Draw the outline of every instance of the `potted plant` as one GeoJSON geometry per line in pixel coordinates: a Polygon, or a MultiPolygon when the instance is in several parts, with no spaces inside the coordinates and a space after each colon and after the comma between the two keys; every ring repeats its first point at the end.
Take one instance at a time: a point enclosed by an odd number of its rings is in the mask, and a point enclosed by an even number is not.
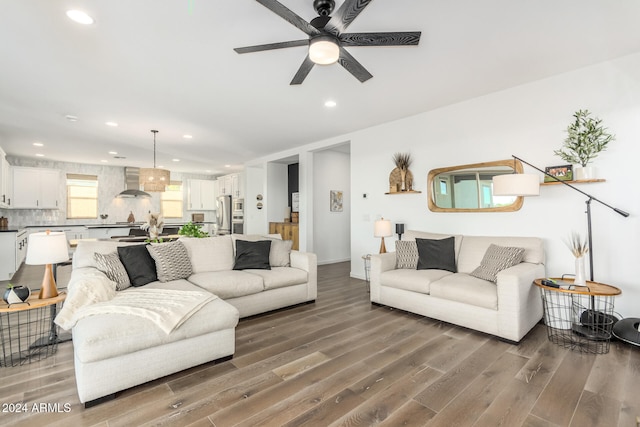
{"type": "Polygon", "coordinates": [[[587,110],[580,110],[573,114],[575,121],[567,127],[568,134],[561,149],[553,152],[567,162],[573,164],[578,164],[582,167],[576,168],[576,179],[590,179],[594,178],[593,168],[589,165],[597,156],[602,151],[606,150],[608,143],[615,139],[614,135],[610,134],[602,124],[602,120],[598,118],[594,118],[590,117],[591,113],[587,110]]]}
{"type": "Polygon", "coordinates": [[[208,237],[208,234],[200,229],[203,225],[197,225],[192,222],[188,222],[188,223],[182,226],[179,231],[178,234],[182,236],[188,237],[201,238],[208,237]]]}
{"type": "Polygon", "coordinates": [[[8,304],[12,304],[21,303],[25,302],[30,296],[30,289],[25,286],[16,286],[10,283],[9,283],[5,292],[3,296],[4,301],[8,304]]]}

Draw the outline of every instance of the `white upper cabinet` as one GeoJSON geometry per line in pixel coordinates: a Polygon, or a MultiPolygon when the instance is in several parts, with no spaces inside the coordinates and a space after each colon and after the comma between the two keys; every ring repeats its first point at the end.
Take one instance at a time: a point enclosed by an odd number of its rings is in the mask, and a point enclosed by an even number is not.
{"type": "Polygon", "coordinates": [[[12,182],[13,192],[12,208],[23,209],[58,209],[60,206],[59,193],[60,195],[60,170],[24,167],[12,167],[12,182]]]}
{"type": "Polygon", "coordinates": [[[219,190],[220,195],[229,195],[235,198],[244,198],[244,173],[236,173],[234,174],[226,175],[218,178],[219,190]]]}
{"type": "Polygon", "coordinates": [[[212,180],[191,179],[187,181],[187,195],[188,203],[187,210],[216,210],[216,182],[212,180]]]}
{"type": "Polygon", "coordinates": [[[10,166],[7,160],[4,152],[0,148],[0,207],[5,208],[11,208],[11,175],[10,166]]]}

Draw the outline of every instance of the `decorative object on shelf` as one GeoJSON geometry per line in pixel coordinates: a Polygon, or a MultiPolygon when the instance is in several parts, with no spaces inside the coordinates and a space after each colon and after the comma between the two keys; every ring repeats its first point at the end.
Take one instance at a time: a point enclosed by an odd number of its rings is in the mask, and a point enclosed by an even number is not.
{"type": "MultiPolygon", "coordinates": [[[[588,198],[585,202],[587,206],[586,210],[587,218],[587,233],[590,275],[590,281],[594,281],[593,260],[593,249],[591,219],[591,202],[595,201],[609,208],[624,217],[628,217],[629,213],[614,207],[598,199],[591,195],[564,181],[557,180],[560,183],[582,194],[588,198]]],[[[554,179],[556,178],[537,167],[527,162],[522,159],[512,155],[513,158],[554,179]]],[[[494,177],[494,194],[497,194],[496,187],[496,178],[515,177],[523,174],[515,174],[511,175],[504,175],[500,177],[494,177]]],[[[517,185],[512,185],[511,190],[516,194],[518,190],[517,185]]],[[[524,188],[523,192],[528,191],[528,188],[524,188]]]]}
{"type": "Polygon", "coordinates": [[[149,239],[152,241],[157,241],[160,233],[161,233],[164,226],[164,221],[163,216],[159,213],[153,213],[149,212],[146,223],[139,227],[143,230],[148,231],[149,235],[149,239]]]}
{"type": "Polygon", "coordinates": [[[140,184],[144,186],[144,191],[149,192],[164,192],[167,186],[170,182],[170,171],[165,169],[157,168],[156,165],[156,134],[160,131],[156,130],[150,130],[153,134],[154,147],[153,150],[153,168],[140,168],[140,184]]]}
{"type": "Polygon", "coordinates": [[[374,226],[374,237],[378,237],[381,238],[381,242],[380,249],[379,253],[387,253],[384,240],[385,237],[391,237],[392,235],[391,221],[382,218],[379,220],[375,221],[374,226]]]}
{"type": "Polygon", "coordinates": [[[208,237],[207,233],[203,232],[201,229],[202,225],[198,224],[194,224],[193,222],[189,222],[182,226],[178,232],[179,235],[187,237],[201,238],[208,237]]]}
{"type": "Polygon", "coordinates": [[[560,166],[555,166],[545,167],[545,171],[544,182],[567,181],[573,181],[573,169],[572,165],[562,165],[560,166]]]}
{"type": "Polygon", "coordinates": [[[102,219],[103,224],[105,224],[107,219],[109,215],[107,214],[100,214],[100,218],[102,219]]]}
{"type": "Polygon", "coordinates": [[[330,211],[333,212],[342,212],[343,210],[343,191],[337,190],[330,190],[330,211]]]}
{"type": "Polygon", "coordinates": [[[9,283],[5,292],[3,296],[3,299],[8,305],[20,303],[25,303],[29,297],[31,293],[30,289],[25,286],[14,286],[13,284],[9,283]]]}
{"type": "Polygon", "coordinates": [[[402,240],[402,234],[404,234],[404,224],[400,223],[397,223],[396,226],[396,234],[398,234],[398,240],[402,240]]]}
{"type": "Polygon", "coordinates": [[[575,276],[573,284],[576,286],[585,286],[587,279],[586,280],[585,261],[585,256],[589,251],[588,242],[581,237],[577,232],[573,232],[568,240],[565,242],[571,251],[575,258],[575,276]]]}
{"type": "Polygon", "coordinates": [[[130,211],[130,213],[127,219],[127,222],[130,223],[135,223],[135,219],[134,215],[132,211],[130,211]]]}
{"type": "Polygon", "coordinates": [[[396,192],[413,191],[413,176],[409,168],[412,162],[411,154],[407,153],[394,153],[393,160],[396,166],[396,167],[391,173],[389,177],[390,193],[392,187],[396,185],[396,192]]]}
{"type": "Polygon", "coordinates": [[[45,265],[45,271],[39,294],[39,299],[46,299],[58,296],[58,292],[56,286],[56,281],[53,272],[52,264],[64,262],[69,260],[69,251],[68,244],[65,232],[51,232],[48,230],[44,232],[33,233],[29,235],[25,263],[29,265],[45,265]]]}
{"type": "Polygon", "coordinates": [[[574,164],[578,164],[582,167],[576,169],[576,179],[580,180],[591,179],[595,178],[592,166],[588,166],[597,156],[601,152],[606,150],[608,143],[614,140],[615,136],[609,133],[607,129],[602,124],[602,120],[598,118],[594,118],[590,117],[591,113],[587,110],[580,110],[573,114],[574,122],[567,127],[567,136],[560,150],[555,150],[554,154],[558,156],[565,161],[574,164]]]}
{"type": "Polygon", "coordinates": [[[7,227],[8,229],[8,218],[4,217],[0,217],[0,228],[6,229],[7,227]]]}

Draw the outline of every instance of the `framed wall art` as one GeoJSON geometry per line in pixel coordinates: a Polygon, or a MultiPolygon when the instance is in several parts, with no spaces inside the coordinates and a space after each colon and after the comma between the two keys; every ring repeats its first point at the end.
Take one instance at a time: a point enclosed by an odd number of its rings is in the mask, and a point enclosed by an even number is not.
{"type": "Polygon", "coordinates": [[[333,212],[342,212],[343,210],[343,191],[335,190],[331,190],[330,193],[330,211],[333,212]]]}

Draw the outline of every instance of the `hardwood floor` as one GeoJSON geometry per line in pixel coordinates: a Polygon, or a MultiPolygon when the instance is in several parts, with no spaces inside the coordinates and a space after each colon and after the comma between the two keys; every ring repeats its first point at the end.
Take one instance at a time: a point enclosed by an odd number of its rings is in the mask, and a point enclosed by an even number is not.
{"type": "Polygon", "coordinates": [[[567,350],[548,341],[544,325],[539,325],[517,346],[480,333],[397,310],[370,305],[365,281],[349,278],[349,263],[320,266],[317,302],[239,321],[234,359],[219,364],[209,363],[121,392],[116,399],[85,410],[76,396],[71,342],[60,344],[56,355],[40,362],[12,368],[0,368],[0,424],[35,426],[131,426],[154,425],[181,426],[404,426],[636,426],[636,418],[640,413],[640,350],[614,340],[607,355],[585,355],[567,350]],[[25,412],[15,412],[18,403],[25,412]]]}

